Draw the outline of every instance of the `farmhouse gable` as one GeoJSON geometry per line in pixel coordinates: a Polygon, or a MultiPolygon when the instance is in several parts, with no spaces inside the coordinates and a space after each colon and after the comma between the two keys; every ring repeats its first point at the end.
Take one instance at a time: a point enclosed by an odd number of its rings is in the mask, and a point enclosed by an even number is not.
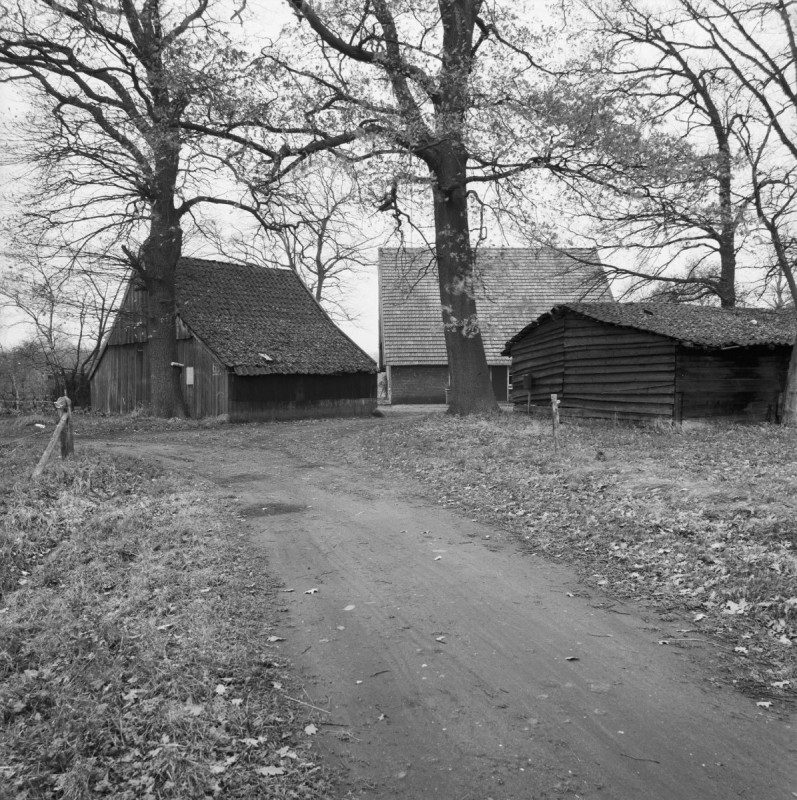
{"type": "MultiPolygon", "coordinates": [[[[375,406],[376,363],[333,323],[294,272],[284,269],[265,268],[183,257],[176,272],[176,336],[184,396],[192,416],[228,414],[234,419],[266,419],[371,411],[375,406]]],[[[133,280],[104,350],[92,374],[92,404],[108,413],[125,411],[148,404],[148,373],[144,289],[133,280]]]]}
{"type": "MultiPolygon", "coordinates": [[[[507,339],[525,323],[557,303],[587,299],[611,300],[611,292],[595,251],[590,249],[555,250],[548,248],[479,248],[476,253],[474,289],[485,352],[497,398],[506,401],[509,359],[501,354],[507,339]]],[[[448,371],[436,262],[433,250],[425,248],[384,248],[379,251],[380,362],[387,372],[391,401],[395,403],[444,402],[448,371]]]]}

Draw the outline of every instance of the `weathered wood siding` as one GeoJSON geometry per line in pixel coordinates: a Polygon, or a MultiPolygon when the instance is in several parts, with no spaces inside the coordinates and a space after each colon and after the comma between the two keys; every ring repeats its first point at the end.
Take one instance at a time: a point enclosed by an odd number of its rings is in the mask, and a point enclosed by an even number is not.
{"type": "Polygon", "coordinates": [[[147,355],[145,310],[146,292],[130,284],[113,325],[99,363],[91,378],[91,409],[108,413],[127,413],[148,405],[150,400],[149,375],[149,364],[147,355]]]}
{"type": "Polygon", "coordinates": [[[149,374],[149,366],[146,343],[132,343],[107,346],[100,362],[91,379],[91,405],[93,410],[108,413],[127,413],[148,406],[150,401],[149,374]]]}
{"type": "Polygon", "coordinates": [[[611,326],[569,314],[565,320],[564,379],[561,410],[574,415],[644,419],[654,417],[673,417],[675,368],[675,343],[670,339],[645,332],[611,326]]]}
{"type": "Polygon", "coordinates": [[[298,375],[232,376],[229,410],[231,421],[247,421],[314,417],[360,415],[370,414],[376,407],[376,373],[347,373],[332,375],[298,375]]]}
{"type": "Polygon", "coordinates": [[[779,398],[784,389],[791,348],[782,346],[773,348],[763,347],[737,348],[722,350],[703,350],[679,346],[677,359],[676,386],[677,415],[687,419],[719,417],[756,421],[776,420],[779,414],[779,398]]]}
{"type": "Polygon", "coordinates": [[[145,343],[147,339],[146,322],[146,311],[147,293],[142,287],[131,284],[127,291],[113,325],[107,343],[109,345],[121,345],[135,343],[145,343]]]}
{"type": "Polygon", "coordinates": [[[621,328],[567,312],[563,317],[545,320],[512,346],[513,400],[518,410],[523,410],[529,401],[531,406],[541,407],[550,405],[550,394],[557,393],[561,402],[560,411],[563,415],[641,420],[656,418],[680,420],[719,417],[752,421],[777,420],[791,349],[785,346],[718,349],[689,348],[669,338],[630,328],[621,328]],[[531,390],[523,378],[531,375],[531,390]]]}
{"type": "Polygon", "coordinates": [[[181,370],[181,387],[189,414],[193,419],[230,413],[229,399],[232,376],[227,368],[201,341],[191,334],[188,328],[178,318],[177,335],[178,360],[183,366],[181,370]],[[193,386],[188,383],[189,368],[193,368],[193,386]]]}
{"type": "MultiPolygon", "coordinates": [[[[301,375],[235,376],[178,316],[175,333],[177,342],[181,387],[189,415],[196,418],[229,414],[231,420],[263,420],[360,414],[370,414],[376,407],[376,374],[360,373],[333,375],[301,375]],[[188,382],[189,370],[193,370],[193,383],[188,382]]],[[[91,408],[108,413],[127,413],[150,405],[150,385],[146,333],[146,292],[130,287],[127,292],[98,365],[91,378],[91,408]]]]}
{"type": "Polygon", "coordinates": [[[564,415],[629,419],[646,419],[664,416],[670,418],[673,412],[675,368],[675,343],[666,338],[638,331],[610,326],[571,314],[555,319],[546,320],[512,347],[513,400],[520,411],[529,401],[532,406],[549,406],[551,393],[557,393],[561,402],[560,410],[564,415]],[[524,375],[531,375],[531,389],[527,388],[524,375]]]}
{"type": "Polygon", "coordinates": [[[512,387],[511,398],[514,403],[526,405],[530,399],[531,405],[543,405],[550,402],[550,394],[554,393],[561,394],[563,386],[564,364],[564,319],[547,319],[520,341],[515,343],[512,349],[512,387]]]}

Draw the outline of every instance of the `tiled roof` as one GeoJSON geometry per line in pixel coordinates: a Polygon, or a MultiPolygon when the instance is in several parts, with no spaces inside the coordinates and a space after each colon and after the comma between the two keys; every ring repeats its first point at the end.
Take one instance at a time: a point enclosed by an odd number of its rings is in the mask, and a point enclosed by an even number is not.
{"type": "Polygon", "coordinates": [[[505,352],[509,351],[510,346],[547,318],[569,311],[604,323],[646,331],[697,346],[714,347],[768,345],[792,345],[797,333],[797,321],[794,310],[775,311],[770,309],[736,308],[729,309],[673,303],[627,303],[579,302],[561,304],[541,316],[521,330],[507,342],[505,352]]]}
{"type": "MultiPolygon", "coordinates": [[[[480,248],[477,253],[475,268],[477,280],[476,302],[488,364],[509,364],[501,354],[507,339],[522,326],[557,303],[589,299],[598,300],[612,298],[609,287],[594,250],[584,249],[565,250],[513,248],[480,248]]],[[[447,364],[436,263],[433,253],[425,248],[402,249],[384,248],[379,251],[380,301],[380,333],[385,364],[447,364]]]]}
{"type": "Polygon", "coordinates": [[[240,375],[281,374],[326,374],[376,371],[376,364],[335,325],[317,303],[296,274],[289,270],[230,264],[184,257],[179,262],[176,279],[178,314],[222,362],[240,375]]]}

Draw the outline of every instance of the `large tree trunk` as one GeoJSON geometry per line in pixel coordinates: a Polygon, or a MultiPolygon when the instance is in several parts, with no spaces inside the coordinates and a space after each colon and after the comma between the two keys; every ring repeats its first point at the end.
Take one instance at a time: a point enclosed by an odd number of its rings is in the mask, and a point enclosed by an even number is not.
{"type": "Polygon", "coordinates": [[[792,426],[797,426],[797,342],[795,342],[792,349],[787,376],[784,398],[783,410],[781,416],[781,421],[783,425],[792,426]]]}
{"type": "Polygon", "coordinates": [[[437,259],[440,295],[451,386],[449,414],[495,413],[498,408],[492,387],[478,320],[474,288],[473,253],[471,248],[467,208],[465,172],[466,157],[463,149],[453,144],[444,144],[438,150],[439,159],[434,170],[434,205],[437,259]]]}
{"type": "Polygon", "coordinates": [[[177,362],[175,277],[177,264],[181,253],[182,234],[172,200],[170,195],[167,200],[158,200],[153,204],[150,233],[141,250],[140,257],[147,294],[147,326],[151,413],[159,418],[184,417],[188,414],[182,395],[179,367],[172,365],[177,362]]]}
{"type": "Polygon", "coordinates": [[[719,139],[719,156],[718,193],[720,209],[720,232],[719,239],[720,273],[717,289],[722,308],[731,308],[736,306],[736,257],[735,236],[736,226],[732,187],[732,163],[731,154],[726,134],[723,132],[719,139]]]}

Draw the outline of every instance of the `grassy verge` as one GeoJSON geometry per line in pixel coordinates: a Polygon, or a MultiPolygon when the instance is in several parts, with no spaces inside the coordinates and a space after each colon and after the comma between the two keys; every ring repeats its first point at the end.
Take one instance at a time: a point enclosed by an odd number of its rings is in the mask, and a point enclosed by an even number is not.
{"type": "Polygon", "coordinates": [[[363,438],[365,455],[384,466],[416,477],[436,501],[463,509],[472,516],[504,526],[529,550],[577,563],[587,581],[617,595],[643,599],[666,611],[689,614],[689,627],[722,639],[733,681],[766,701],[797,697],[797,433],[773,426],[715,426],[677,432],[600,424],[563,425],[560,456],[553,457],[549,426],[520,416],[506,415],[493,419],[460,419],[437,415],[383,427],[363,438]]]}
{"type": "Polygon", "coordinates": [[[5,446],[0,491],[0,798],[81,798],[98,795],[119,798],[316,798],[328,796],[329,780],[312,755],[314,729],[290,683],[287,665],[273,655],[271,608],[273,595],[263,560],[242,545],[229,513],[213,506],[201,488],[164,475],[140,462],[115,460],[83,448],[74,460],[53,463],[37,483],[27,479],[44,443],[36,439],[34,448],[18,437],[5,446]]]}

